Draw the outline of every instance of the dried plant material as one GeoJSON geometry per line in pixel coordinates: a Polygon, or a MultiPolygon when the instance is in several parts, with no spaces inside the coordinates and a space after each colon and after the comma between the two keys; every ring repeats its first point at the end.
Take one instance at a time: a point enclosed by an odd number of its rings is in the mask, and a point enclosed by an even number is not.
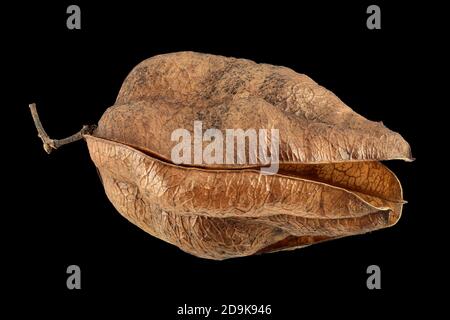
{"type": "MultiPolygon", "coordinates": [[[[124,217],[150,234],[175,245],[187,252],[203,258],[222,259],[302,247],[325,240],[368,232],[394,225],[401,216],[403,201],[401,186],[394,174],[378,161],[394,159],[412,160],[409,145],[399,134],[391,131],[380,123],[370,121],[354,112],[333,94],[306,76],[287,68],[255,63],[251,61],[190,52],[182,52],[156,56],[144,61],[134,68],[123,84],[115,104],[105,111],[96,129],[84,129],[81,135],[87,142],[91,157],[99,171],[108,198],[124,217]],[[257,154],[241,157],[238,152],[232,154],[234,162],[177,164],[172,161],[172,153],[178,142],[170,137],[177,128],[183,128],[193,136],[197,135],[193,124],[202,121],[203,129],[215,128],[224,133],[227,129],[277,128],[279,132],[279,171],[272,175],[262,175],[259,169],[268,162],[257,154]]],[[[50,140],[39,124],[38,133],[50,140]]],[[[206,148],[210,142],[202,140],[201,147],[206,148]]],[[[192,149],[199,147],[192,140],[192,149]]]]}

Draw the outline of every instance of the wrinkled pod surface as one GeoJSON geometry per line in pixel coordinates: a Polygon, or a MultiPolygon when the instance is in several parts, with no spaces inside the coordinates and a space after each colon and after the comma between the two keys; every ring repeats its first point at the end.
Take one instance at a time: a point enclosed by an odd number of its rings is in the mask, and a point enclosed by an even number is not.
{"type": "MultiPolygon", "coordinates": [[[[323,241],[346,236],[360,234],[394,225],[400,218],[404,202],[400,183],[394,174],[379,161],[393,159],[412,160],[409,144],[398,134],[388,129],[381,123],[369,121],[352,110],[337,97],[305,75],[299,74],[288,68],[257,63],[247,60],[190,52],[180,52],[155,56],[142,62],[133,69],[124,82],[114,105],[106,110],[94,131],[83,134],[91,157],[100,174],[107,197],[123,216],[146,232],[198,257],[218,260],[269,252],[299,248],[323,241]],[[227,129],[257,130],[264,129],[277,129],[279,133],[277,172],[265,175],[260,168],[268,166],[267,159],[256,153],[243,156],[236,151],[228,155],[230,161],[179,163],[173,160],[173,151],[180,142],[171,135],[178,129],[183,129],[193,138],[197,133],[194,125],[196,121],[202,123],[201,134],[212,127],[226,133],[227,129]]],[[[206,151],[212,139],[199,141],[201,149],[206,151]]],[[[192,139],[190,143],[191,150],[199,149],[198,140],[192,139]]],[[[250,150],[248,140],[244,145],[250,150]]],[[[225,154],[218,158],[225,160],[225,154]]]]}

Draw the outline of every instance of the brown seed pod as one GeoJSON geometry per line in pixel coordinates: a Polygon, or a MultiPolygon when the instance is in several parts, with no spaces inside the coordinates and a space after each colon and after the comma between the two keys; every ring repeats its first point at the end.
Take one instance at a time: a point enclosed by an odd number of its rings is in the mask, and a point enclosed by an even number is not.
{"type": "MultiPolygon", "coordinates": [[[[131,222],[152,235],[175,245],[187,252],[203,258],[221,259],[302,247],[325,240],[367,232],[394,225],[401,216],[403,201],[401,185],[393,173],[378,161],[394,159],[412,160],[409,145],[400,135],[355,113],[332,93],[306,76],[287,68],[255,63],[251,61],[190,52],[181,52],[151,57],[135,67],[124,82],[114,105],[105,111],[96,128],[84,127],[80,133],[63,140],[52,140],[47,136],[40,123],[34,105],[32,111],[39,134],[48,152],[66,143],[82,138],[86,139],[91,157],[100,173],[107,196],[120,213],[131,222]],[[177,164],[172,160],[172,153],[179,141],[173,139],[172,133],[179,128],[185,129],[190,136],[195,136],[194,121],[201,121],[204,129],[215,128],[224,133],[229,129],[253,130],[277,128],[279,132],[278,172],[270,175],[262,174],[260,168],[268,165],[267,160],[258,153],[218,155],[219,163],[201,162],[177,164]]],[[[212,141],[204,138],[197,146],[194,138],[188,146],[205,150],[212,141]]],[[[248,140],[245,145],[250,150],[248,140]]]]}

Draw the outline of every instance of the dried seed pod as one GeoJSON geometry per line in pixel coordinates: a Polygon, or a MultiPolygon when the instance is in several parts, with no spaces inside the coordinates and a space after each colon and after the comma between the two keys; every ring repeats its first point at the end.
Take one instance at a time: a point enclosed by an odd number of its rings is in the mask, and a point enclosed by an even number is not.
{"type": "MultiPolygon", "coordinates": [[[[287,68],[255,63],[251,61],[190,52],[181,52],[156,56],[144,61],[134,68],[123,84],[115,104],[105,111],[96,129],[86,128],[76,138],[85,138],[92,159],[99,171],[108,198],[124,217],[147,232],[176,246],[189,253],[203,258],[220,259],[298,248],[329,239],[358,234],[394,225],[400,218],[403,202],[401,185],[393,173],[378,161],[394,159],[412,160],[409,145],[400,135],[355,113],[332,93],[305,76],[287,68]],[[191,136],[196,136],[195,121],[202,121],[202,129],[215,128],[225,133],[227,129],[256,130],[263,128],[279,129],[278,174],[262,175],[260,168],[267,165],[267,159],[256,153],[240,154],[236,152],[219,155],[216,164],[202,160],[189,164],[177,164],[172,161],[173,150],[179,142],[173,139],[172,133],[181,127],[191,136]]],[[[60,146],[45,134],[35,113],[38,130],[48,150],[60,146]]],[[[197,146],[194,138],[188,149],[207,148],[212,141],[204,138],[197,146]]]]}

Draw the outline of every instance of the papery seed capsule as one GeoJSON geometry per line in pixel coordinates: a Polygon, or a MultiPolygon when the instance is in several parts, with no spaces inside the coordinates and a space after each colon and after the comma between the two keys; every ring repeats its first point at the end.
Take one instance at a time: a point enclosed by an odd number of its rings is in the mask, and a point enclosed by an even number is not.
{"type": "MultiPolygon", "coordinates": [[[[255,63],[247,60],[190,52],[180,52],[161,55],[145,60],[133,69],[124,82],[114,105],[105,111],[96,129],[89,128],[80,134],[87,142],[91,157],[99,171],[108,198],[122,215],[143,230],[196,256],[213,259],[222,259],[301,247],[325,240],[362,233],[390,226],[398,221],[404,203],[400,184],[394,174],[378,161],[394,159],[412,160],[409,145],[399,134],[391,131],[380,123],[370,121],[354,112],[333,94],[306,76],[287,68],[255,63]],[[173,160],[174,149],[182,151],[183,162],[173,160]],[[270,165],[276,172],[261,172],[262,168],[270,165]],[[244,136],[240,146],[235,138],[242,132],[244,136]],[[230,140],[235,148],[230,154],[230,140]]],[[[48,136],[42,139],[48,148],[57,148],[48,136]]]]}

